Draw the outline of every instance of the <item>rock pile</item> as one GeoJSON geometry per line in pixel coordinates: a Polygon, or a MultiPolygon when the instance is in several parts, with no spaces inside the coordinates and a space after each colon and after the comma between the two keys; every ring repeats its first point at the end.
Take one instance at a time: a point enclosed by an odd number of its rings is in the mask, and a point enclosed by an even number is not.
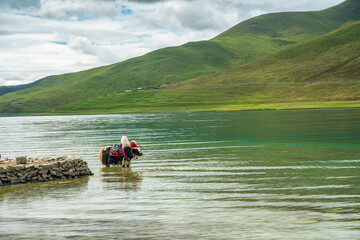
{"type": "Polygon", "coordinates": [[[64,179],[77,178],[83,176],[93,175],[93,174],[88,167],[87,162],[80,158],[66,157],[60,157],[58,158],[36,159],[35,158],[29,159],[25,162],[28,164],[9,164],[3,166],[2,167],[0,163],[0,185],[11,184],[17,184],[31,182],[42,182],[54,180],[59,179],[64,179]]]}

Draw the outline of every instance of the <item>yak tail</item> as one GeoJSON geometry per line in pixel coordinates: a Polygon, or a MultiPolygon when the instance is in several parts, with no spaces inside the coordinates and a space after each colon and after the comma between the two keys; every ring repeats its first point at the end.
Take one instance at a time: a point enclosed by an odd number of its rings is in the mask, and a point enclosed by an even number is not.
{"type": "Polygon", "coordinates": [[[108,156],[103,156],[103,155],[107,148],[109,148],[112,146],[104,146],[106,147],[102,147],[99,153],[99,161],[100,163],[105,165],[107,164],[106,160],[107,157],[108,156]],[[104,157],[105,157],[106,157],[105,159],[104,157]]]}

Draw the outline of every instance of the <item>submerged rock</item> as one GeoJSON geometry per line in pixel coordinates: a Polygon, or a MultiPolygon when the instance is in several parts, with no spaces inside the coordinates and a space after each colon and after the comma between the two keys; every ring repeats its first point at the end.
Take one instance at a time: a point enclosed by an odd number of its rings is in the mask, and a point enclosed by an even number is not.
{"type": "Polygon", "coordinates": [[[293,223],[300,224],[310,224],[319,222],[319,220],[317,219],[301,219],[293,221],[293,223]]]}

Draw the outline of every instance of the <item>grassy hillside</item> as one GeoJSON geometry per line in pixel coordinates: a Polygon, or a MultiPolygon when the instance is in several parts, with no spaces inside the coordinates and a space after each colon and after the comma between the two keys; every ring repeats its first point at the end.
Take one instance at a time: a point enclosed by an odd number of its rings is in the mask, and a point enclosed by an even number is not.
{"type": "MultiPolygon", "coordinates": [[[[66,105],[72,104],[77,105],[88,100],[95,99],[94,101],[104,100],[103,105],[107,105],[106,98],[112,99],[115,95],[120,96],[125,89],[149,88],[166,82],[177,83],[207,75],[221,72],[232,67],[239,66],[278,52],[310,39],[314,38],[337,28],[350,19],[360,19],[360,0],[349,0],[339,5],[319,12],[268,14],[254,18],[239,24],[210,41],[205,41],[190,43],[177,47],[166,48],[152,52],[148,54],[119,63],[76,73],[48,77],[35,86],[19,91],[0,96],[0,113],[14,113],[29,112],[34,113],[56,111],[66,105]]],[[[219,97],[218,102],[222,101],[221,94],[217,94],[211,99],[219,97]]],[[[187,93],[176,88],[180,95],[187,93]]],[[[144,99],[140,96],[136,101],[140,102],[144,99]]],[[[193,100],[193,96],[187,96],[189,101],[193,100]]],[[[178,101],[175,99],[167,101],[178,101]]]]}
{"type": "Polygon", "coordinates": [[[60,108],[58,112],[97,113],[138,112],[151,112],[211,110],[264,109],[331,107],[360,107],[360,21],[345,24],[337,30],[311,41],[280,52],[257,61],[229,69],[216,74],[205,76],[175,84],[169,87],[156,90],[142,91],[134,93],[125,93],[67,105],[60,108]]]}

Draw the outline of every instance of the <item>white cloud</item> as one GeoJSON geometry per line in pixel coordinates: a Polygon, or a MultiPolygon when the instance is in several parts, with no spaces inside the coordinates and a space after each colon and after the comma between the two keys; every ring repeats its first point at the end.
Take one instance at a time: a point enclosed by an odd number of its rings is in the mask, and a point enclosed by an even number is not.
{"type": "Polygon", "coordinates": [[[73,19],[77,19],[87,17],[109,17],[111,18],[116,16],[118,9],[114,4],[114,2],[105,1],[83,0],[40,0],[40,8],[34,13],[37,15],[43,17],[59,19],[67,19],[65,18],[73,19]]]}
{"type": "Polygon", "coordinates": [[[331,6],[341,2],[341,0],[321,0],[317,1],[303,0],[296,1],[276,0],[160,0],[0,0],[0,85],[28,83],[49,75],[78,71],[125,60],[129,58],[145,54],[153,50],[169,46],[176,46],[191,41],[210,39],[243,20],[264,13],[271,12],[301,10],[316,10],[331,6]]]}

